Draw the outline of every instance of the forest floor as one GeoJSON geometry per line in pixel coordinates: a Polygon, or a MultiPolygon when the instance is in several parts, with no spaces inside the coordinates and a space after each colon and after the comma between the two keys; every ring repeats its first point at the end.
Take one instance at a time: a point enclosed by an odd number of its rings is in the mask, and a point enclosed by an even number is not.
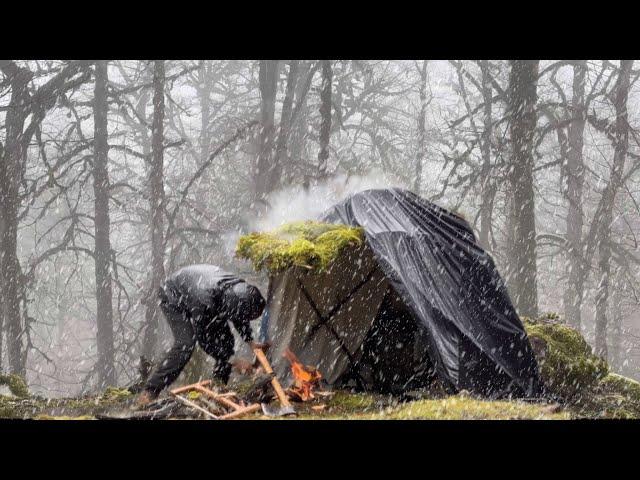
{"type": "MultiPolygon", "coordinates": [[[[556,404],[536,403],[514,400],[486,400],[463,392],[457,395],[446,395],[436,392],[427,392],[402,400],[396,397],[337,390],[328,395],[318,395],[310,401],[295,404],[297,416],[277,418],[314,419],[355,419],[362,420],[433,419],[452,420],[475,419],[531,419],[554,420],[588,418],[593,419],[611,418],[640,419],[640,382],[613,373],[606,361],[596,356],[580,333],[564,324],[557,315],[549,314],[538,319],[523,319],[533,349],[539,364],[541,377],[550,393],[561,402],[556,404]]],[[[131,415],[135,397],[129,390],[112,387],[106,389],[101,395],[72,398],[49,399],[30,394],[27,387],[21,379],[12,375],[0,375],[0,387],[10,390],[10,394],[0,394],[0,418],[12,418],[45,420],[66,419],[95,419],[99,417],[125,418],[131,415]]],[[[178,411],[172,418],[199,418],[187,409],[182,412],[178,411]]],[[[242,419],[272,419],[260,413],[254,413],[242,419]]],[[[230,385],[234,390],[241,385],[230,385]]]]}
{"type": "MultiPolygon", "coordinates": [[[[441,397],[402,401],[394,397],[345,391],[336,391],[329,397],[319,397],[307,402],[294,404],[298,415],[279,419],[324,420],[354,419],[359,420],[406,420],[413,419],[436,420],[513,420],[559,420],[583,418],[640,418],[623,408],[617,408],[616,400],[603,396],[598,399],[592,396],[589,403],[564,405],[537,403],[514,400],[487,400],[464,394],[441,397]]],[[[110,388],[102,396],[74,398],[50,399],[33,396],[26,398],[11,396],[0,396],[0,418],[13,418],[43,420],[92,420],[104,414],[122,418],[132,411],[135,396],[126,390],[110,388]]],[[[243,417],[251,420],[274,419],[259,413],[243,417]]],[[[197,415],[189,414],[188,418],[199,419],[197,415]]]]}
{"type": "MultiPolygon", "coordinates": [[[[454,420],[475,419],[547,419],[551,420],[572,418],[572,414],[566,410],[556,411],[553,405],[537,404],[515,401],[491,401],[473,398],[466,395],[457,395],[444,398],[428,398],[410,401],[399,401],[393,397],[344,391],[336,391],[332,396],[319,398],[307,402],[294,404],[297,416],[279,418],[307,420],[312,419],[348,419],[371,420],[398,419],[450,419],[454,420]]],[[[42,420],[90,420],[104,414],[123,415],[133,407],[134,396],[123,390],[110,389],[103,396],[60,399],[47,399],[40,397],[19,398],[6,396],[0,397],[0,418],[16,418],[42,420]]],[[[253,420],[274,418],[258,413],[243,418],[253,420]]]]}

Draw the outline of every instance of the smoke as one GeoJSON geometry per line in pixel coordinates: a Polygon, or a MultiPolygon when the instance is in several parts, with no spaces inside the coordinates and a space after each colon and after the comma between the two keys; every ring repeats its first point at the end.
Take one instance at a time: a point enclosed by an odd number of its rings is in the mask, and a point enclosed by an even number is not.
{"type": "MultiPolygon", "coordinates": [[[[323,182],[310,186],[306,189],[300,185],[294,185],[274,192],[266,199],[269,207],[266,213],[259,218],[247,215],[244,220],[250,231],[267,231],[272,230],[288,222],[310,220],[318,218],[323,212],[336,203],[342,201],[350,195],[365,190],[375,188],[387,188],[403,185],[398,179],[389,174],[374,170],[365,175],[355,175],[337,174],[323,182]]],[[[230,230],[221,235],[223,249],[222,256],[233,257],[237,243],[241,233],[236,230],[230,230]]]]}
{"type": "Polygon", "coordinates": [[[306,189],[300,185],[292,186],[272,193],[267,200],[270,207],[265,215],[260,218],[251,219],[249,223],[253,230],[261,231],[272,230],[288,222],[315,219],[319,217],[323,212],[336,203],[342,201],[350,195],[365,190],[375,188],[388,188],[394,186],[401,186],[400,182],[389,174],[378,171],[373,171],[364,176],[348,176],[344,174],[338,174],[321,183],[310,186],[306,189]]]}

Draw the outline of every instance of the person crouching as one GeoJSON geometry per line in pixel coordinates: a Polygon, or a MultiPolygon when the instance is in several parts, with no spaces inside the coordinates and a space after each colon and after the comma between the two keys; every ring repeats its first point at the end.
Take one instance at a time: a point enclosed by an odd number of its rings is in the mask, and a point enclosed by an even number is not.
{"type": "Polygon", "coordinates": [[[229,359],[234,353],[234,337],[230,328],[231,323],[244,341],[250,344],[251,348],[264,348],[263,344],[254,342],[250,322],[261,315],[266,303],[259,289],[233,274],[224,271],[215,265],[189,265],[170,275],[158,293],[161,309],[172,332],[174,339],[173,345],[150,376],[138,398],[137,404],[142,407],[154,400],[163,389],[175,381],[189,360],[197,342],[204,351],[215,360],[213,375],[214,379],[224,384],[228,382],[232,367],[229,359]]]}

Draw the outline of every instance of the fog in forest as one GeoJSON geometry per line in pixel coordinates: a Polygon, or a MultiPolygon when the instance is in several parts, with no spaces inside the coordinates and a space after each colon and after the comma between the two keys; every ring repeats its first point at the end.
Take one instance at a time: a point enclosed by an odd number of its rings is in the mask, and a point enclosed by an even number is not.
{"type": "Polygon", "coordinates": [[[640,62],[622,60],[461,61],[389,60],[34,61],[0,60],[0,372],[24,375],[33,392],[53,397],[94,392],[108,385],[127,385],[137,378],[140,355],[155,359],[170,336],[153,295],[167,274],[184,265],[209,262],[254,278],[249,264],[234,258],[235,241],[242,233],[273,228],[287,221],[310,219],[353,192],[391,186],[407,189],[463,216],[473,228],[480,244],[493,256],[520,316],[536,317],[555,312],[580,331],[614,371],[640,380],[640,251],[637,237],[640,232],[640,62]]]}

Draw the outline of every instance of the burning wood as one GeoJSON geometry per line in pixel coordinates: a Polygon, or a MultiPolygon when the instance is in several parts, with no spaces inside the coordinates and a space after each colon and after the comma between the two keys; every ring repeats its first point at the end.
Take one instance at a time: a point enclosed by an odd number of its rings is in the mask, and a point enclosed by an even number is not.
{"type": "Polygon", "coordinates": [[[322,376],[317,368],[310,366],[306,366],[301,363],[290,349],[286,349],[283,356],[288,359],[291,365],[291,369],[294,379],[294,385],[288,389],[287,393],[295,400],[306,401],[316,398],[312,390],[319,385],[322,376]]]}

